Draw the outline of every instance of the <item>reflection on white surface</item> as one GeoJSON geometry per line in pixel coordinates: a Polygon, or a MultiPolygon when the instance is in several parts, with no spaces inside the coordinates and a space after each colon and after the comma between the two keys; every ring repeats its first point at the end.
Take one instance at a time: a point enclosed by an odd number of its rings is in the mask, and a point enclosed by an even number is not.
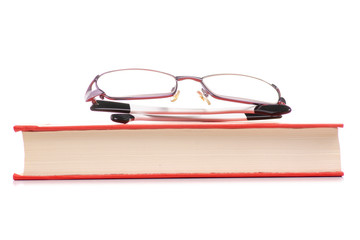
{"type": "Polygon", "coordinates": [[[231,184],[274,184],[305,183],[303,184],[311,183],[318,184],[325,183],[342,183],[345,179],[342,177],[273,177],[269,178],[193,178],[159,179],[105,179],[83,180],[27,180],[13,181],[14,186],[38,186],[65,185],[63,186],[72,185],[91,185],[95,186],[108,185],[150,185],[159,186],[171,184],[172,185],[193,185],[222,184],[226,185],[231,184]]]}

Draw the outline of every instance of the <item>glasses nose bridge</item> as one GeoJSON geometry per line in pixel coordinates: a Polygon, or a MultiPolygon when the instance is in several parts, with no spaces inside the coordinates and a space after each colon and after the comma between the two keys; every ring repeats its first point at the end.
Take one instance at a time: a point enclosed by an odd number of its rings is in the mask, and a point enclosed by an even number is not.
{"type": "Polygon", "coordinates": [[[187,80],[191,80],[196,81],[201,83],[202,82],[202,78],[201,77],[191,76],[177,76],[175,77],[177,81],[187,80]]]}

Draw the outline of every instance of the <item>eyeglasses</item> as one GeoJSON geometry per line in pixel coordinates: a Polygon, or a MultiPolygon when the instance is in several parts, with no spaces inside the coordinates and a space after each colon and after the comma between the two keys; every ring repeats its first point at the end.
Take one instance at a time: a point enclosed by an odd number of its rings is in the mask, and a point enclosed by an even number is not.
{"type": "Polygon", "coordinates": [[[166,73],[148,69],[131,68],[109,71],[96,76],[87,89],[84,100],[92,102],[91,110],[117,113],[111,115],[111,120],[121,123],[126,123],[133,120],[156,120],[165,121],[169,120],[186,121],[228,121],[268,119],[281,118],[283,114],[289,113],[291,109],[283,98],[278,87],[261,79],[246,75],[238,74],[214,74],[203,77],[185,76],[176,76],[166,73]],[[178,81],[191,80],[198,82],[201,86],[201,91],[197,92],[201,98],[210,105],[209,96],[219,100],[235,102],[247,107],[232,108],[202,109],[166,108],[162,107],[137,106],[132,104],[117,102],[122,101],[167,98],[173,97],[171,101],[176,101],[180,93],[178,89],[178,81]],[[244,117],[228,118],[219,117],[219,114],[234,114],[240,113],[245,115],[244,117]],[[104,101],[105,98],[114,101],[104,101]]]}

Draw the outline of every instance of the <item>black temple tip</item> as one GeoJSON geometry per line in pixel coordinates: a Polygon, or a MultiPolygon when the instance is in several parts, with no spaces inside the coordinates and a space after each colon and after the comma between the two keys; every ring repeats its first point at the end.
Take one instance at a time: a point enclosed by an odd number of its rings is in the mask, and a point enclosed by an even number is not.
{"type": "Polygon", "coordinates": [[[111,116],[111,120],[118,123],[122,123],[125,124],[129,122],[134,120],[136,118],[133,115],[129,114],[112,114],[111,116]]]}
{"type": "Polygon", "coordinates": [[[291,108],[288,106],[284,104],[275,104],[273,105],[260,105],[256,107],[255,108],[254,110],[255,114],[266,115],[281,115],[286,114],[291,112],[291,108]]]}

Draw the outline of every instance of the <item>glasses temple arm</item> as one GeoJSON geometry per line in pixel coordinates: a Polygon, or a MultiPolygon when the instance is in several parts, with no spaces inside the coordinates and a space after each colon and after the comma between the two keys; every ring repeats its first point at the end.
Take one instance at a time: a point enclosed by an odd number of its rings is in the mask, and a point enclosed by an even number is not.
{"type": "Polygon", "coordinates": [[[241,108],[229,108],[207,109],[176,108],[158,107],[143,106],[131,105],[126,103],[114,102],[110,101],[96,100],[90,108],[93,111],[99,111],[120,113],[143,114],[174,114],[172,115],[179,114],[183,115],[186,114],[199,114],[203,115],[208,114],[217,114],[240,113],[255,113],[253,109],[257,106],[252,105],[246,108],[247,109],[241,108]]]}
{"type": "Polygon", "coordinates": [[[131,121],[137,120],[140,121],[179,121],[184,122],[188,121],[195,122],[219,122],[240,121],[263,120],[273,119],[277,119],[283,117],[280,115],[274,116],[254,114],[246,114],[242,117],[237,116],[237,117],[224,118],[213,116],[193,116],[185,115],[187,116],[179,115],[175,116],[167,115],[142,115],[122,114],[112,114],[110,119],[114,122],[125,124],[131,121]]]}
{"type": "Polygon", "coordinates": [[[130,108],[130,104],[110,101],[96,100],[90,108],[93,111],[99,111],[119,113],[144,114],[169,114],[174,115],[178,114],[183,115],[188,114],[192,115],[193,114],[205,115],[214,114],[219,114],[242,113],[275,116],[284,114],[288,113],[292,110],[289,106],[282,104],[264,105],[250,106],[246,109],[242,108],[229,108],[207,109],[190,109],[182,108],[178,109],[174,108],[158,107],[140,106],[132,105],[130,108]]]}

